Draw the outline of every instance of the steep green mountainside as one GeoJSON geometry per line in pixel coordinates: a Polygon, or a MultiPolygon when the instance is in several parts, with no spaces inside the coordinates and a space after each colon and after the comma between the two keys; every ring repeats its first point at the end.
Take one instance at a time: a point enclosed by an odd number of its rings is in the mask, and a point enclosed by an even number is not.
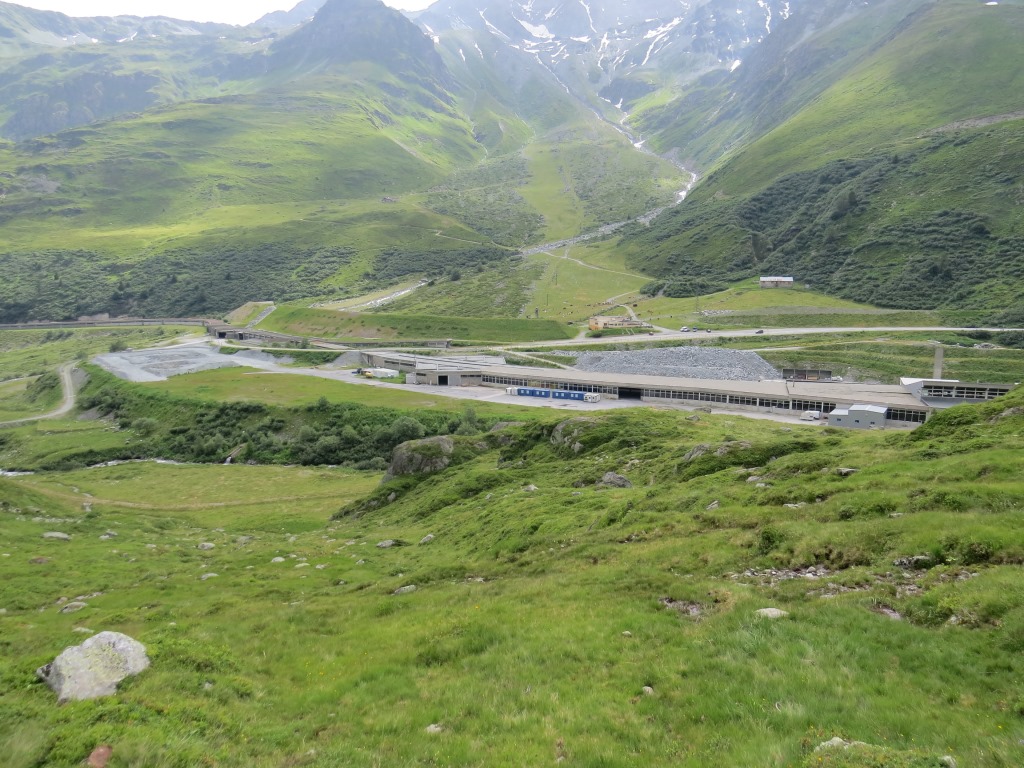
{"type": "MultiPolygon", "coordinates": [[[[398,13],[372,0],[332,0],[305,26],[244,56],[221,50],[239,41],[213,43],[205,88],[219,95],[181,101],[202,66],[181,76],[182,91],[168,104],[150,80],[178,80],[173,60],[164,68],[157,48],[149,48],[150,70],[136,72],[149,100],[162,102],[141,112],[0,148],[0,223],[5,241],[0,260],[8,277],[0,288],[0,321],[64,318],[99,312],[169,315],[222,313],[250,300],[345,294],[411,274],[433,275],[467,263],[501,262],[518,246],[547,237],[565,237],[641,213],[670,199],[680,174],[670,163],[635,152],[626,139],[581,105],[561,98],[538,66],[519,63],[522,76],[481,99],[479,84],[500,82],[500,59],[474,68],[472,78],[450,71],[427,37],[398,13]]],[[[59,56],[49,73],[62,72],[59,56]]]]}
{"type": "Polygon", "coordinates": [[[1024,243],[1020,212],[1024,201],[1023,114],[1015,94],[1022,90],[1024,6],[952,1],[909,5],[882,3],[876,15],[854,14],[787,48],[777,39],[742,65],[733,84],[706,82],[693,98],[646,114],[662,146],[681,146],[710,159],[733,142],[741,143],[717,165],[688,202],[626,239],[636,267],[661,274],[737,277],[770,272],[785,273],[840,296],[885,306],[913,308],[957,307],[1004,308],[1024,302],[1024,243]],[[820,70],[811,65],[828,53],[835,63],[820,70]],[[731,104],[708,119],[708,104],[731,104]],[[695,107],[691,118],[672,119],[695,107]]]}
{"type": "Polygon", "coordinates": [[[401,414],[322,399],[300,408],[269,407],[255,402],[216,405],[98,377],[85,392],[96,421],[66,421],[2,431],[0,463],[62,463],[69,470],[0,479],[0,508],[5,534],[0,600],[1,745],[11,768],[79,766],[97,744],[111,744],[121,765],[145,764],[154,753],[170,768],[214,761],[228,768],[379,763],[448,765],[570,763],[626,767],[732,765],[807,768],[939,768],[952,764],[1005,768],[1024,760],[1022,531],[1019,461],[1024,401],[1018,391],[997,402],[948,410],[912,433],[846,432],[728,416],[629,409],[568,419],[539,410],[525,423],[485,433],[494,416],[409,410],[401,414]],[[153,666],[107,699],[59,707],[33,671],[87,633],[122,631],[146,644],[153,666]],[[404,445],[394,478],[324,463],[380,467],[379,454],[407,436],[437,433],[441,439],[404,445]],[[136,464],[75,468],[112,455],[187,457],[207,465],[136,464]],[[244,443],[252,459],[321,466],[223,466],[221,455],[244,443]],[[405,474],[442,457],[452,463],[432,473],[405,474]],[[860,745],[815,749],[835,737],[860,745]],[[43,539],[51,529],[69,534],[68,542],[43,539]]]}

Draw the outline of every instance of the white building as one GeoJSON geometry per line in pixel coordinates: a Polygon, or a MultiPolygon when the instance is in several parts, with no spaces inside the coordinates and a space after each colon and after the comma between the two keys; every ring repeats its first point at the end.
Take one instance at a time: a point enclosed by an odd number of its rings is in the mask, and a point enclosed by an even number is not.
{"type": "Polygon", "coordinates": [[[795,285],[795,281],[793,277],[762,276],[759,281],[760,287],[763,288],[793,288],[795,285]]]}
{"type": "Polygon", "coordinates": [[[855,404],[845,408],[838,408],[828,413],[828,426],[856,429],[884,428],[886,424],[887,407],[881,405],[855,404]]]}

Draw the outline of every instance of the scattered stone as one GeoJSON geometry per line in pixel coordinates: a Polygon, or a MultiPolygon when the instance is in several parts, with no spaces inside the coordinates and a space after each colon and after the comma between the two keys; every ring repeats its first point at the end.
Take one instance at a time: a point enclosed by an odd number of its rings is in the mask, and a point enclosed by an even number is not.
{"type": "Polygon", "coordinates": [[[283,557],[274,557],[271,561],[272,564],[281,563],[285,562],[285,558],[283,557]]]}
{"type": "Polygon", "coordinates": [[[87,768],[105,768],[113,754],[113,748],[108,745],[101,745],[96,747],[90,755],[86,764],[87,768]]]}
{"type": "Polygon", "coordinates": [[[315,566],[316,571],[317,570],[323,570],[329,567],[325,564],[319,564],[315,566]]]}
{"type": "Polygon", "coordinates": [[[72,630],[74,633],[85,634],[94,634],[94,631],[85,627],[76,627],[72,630]]]}
{"type": "Polygon", "coordinates": [[[622,636],[626,638],[632,638],[633,636],[632,632],[631,632],[627,630],[622,632],[622,636]]]}
{"type": "Polygon", "coordinates": [[[801,503],[789,504],[785,504],[784,507],[791,509],[800,509],[806,506],[806,503],[800,502],[801,503]]]}
{"type": "Polygon", "coordinates": [[[305,568],[309,567],[309,563],[305,562],[302,562],[298,563],[294,566],[296,569],[305,568]]]}
{"type": "Polygon", "coordinates": [[[150,666],[145,647],[137,641],[123,634],[114,632],[102,632],[85,640],[81,645],[67,648],[52,662],[36,670],[36,675],[55,692],[60,703],[75,700],[86,700],[115,694],[117,685],[127,677],[139,674],[150,666]]]}
{"type": "Polygon", "coordinates": [[[205,581],[213,578],[217,578],[219,574],[213,573],[205,573],[200,578],[201,581],[205,581]]]}
{"type": "Polygon", "coordinates": [[[438,724],[431,724],[425,729],[428,734],[434,735],[438,734],[443,733],[445,729],[442,725],[438,724]]]}
{"type": "Polygon", "coordinates": [[[149,549],[156,549],[157,547],[157,545],[153,544],[146,544],[146,548],[149,549]]]}
{"type": "Polygon", "coordinates": [[[387,496],[387,501],[390,503],[394,503],[397,499],[397,493],[393,492],[387,496]]]}
{"type": "Polygon", "coordinates": [[[933,558],[929,555],[919,555],[915,556],[908,556],[898,558],[892,562],[895,566],[911,570],[927,570],[936,564],[933,558]]]}
{"type": "Polygon", "coordinates": [[[367,562],[365,560],[361,559],[359,560],[358,560],[356,564],[359,565],[363,565],[367,562]]]}
{"type": "Polygon", "coordinates": [[[762,489],[772,487],[768,484],[763,482],[756,483],[756,487],[762,489]]]}
{"type": "Polygon", "coordinates": [[[682,457],[682,461],[689,463],[699,458],[707,453],[712,449],[708,444],[698,444],[691,449],[682,457]]]}
{"type": "Polygon", "coordinates": [[[213,683],[209,681],[205,681],[203,685],[203,689],[206,691],[212,690],[214,688],[214,684],[213,683]]]}
{"type": "Polygon", "coordinates": [[[762,618],[773,619],[778,619],[786,617],[790,614],[789,613],[780,609],[774,608],[767,608],[756,611],[756,615],[762,618]]]}
{"type": "Polygon", "coordinates": [[[118,537],[118,533],[112,530],[108,530],[103,533],[100,538],[102,539],[106,536],[106,539],[110,539],[118,537]]]}
{"type": "Polygon", "coordinates": [[[653,696],[655,692],[652,686],[644,686],[642,690],[644,695],[653,696]]]}
{"type": "Polygon", "coordinates": [[[683,615],[693,617],[699,617],[703,611],[703,607],[700,603],[673,600],[672,598],[664,597],[659,602],[667,608],[675,611],[683,615]]]}
{"type": "Polygon", "coordinates": [[[836,470],[836,474],[842,477],[849,477],[861,470],[850,468],[839,468],[836,470]]]}
{"type": "Polygon", "coordinates": [[[612,472],[607,472],[597,484],[600,487],[611,487],[627,489],[634,487],[630,480],[622,475],[612,472]]]}
{"type": "Polygon", "coordinates": [[[958,765],[956,761],[952,756],[947,755],[943,756],[939,760],[940,764],[947,768],[958,768],[958,765]]]}
{"type": "Polygon", "coordinates": [[[61,608],[59,612],[63,614],[68,614],[77,612],[89,606],[87,603],[78,601],[74,602],[69,602],[61,608]]]}
{"type": "Polygon", "coordinates": [[[751,476],[747,478],[747,483],[756,483],[761,481],[762,477],[755,475],[751,476]]]}
{"type": "Polygon", "coordinates": [[[834,749],[847,749],[854,747],[867,746],[864,742],[855,741],[849,742],[839,737],[834,737],[832,739],[817,746],[814,751],[817,752],[834,749]]]}
{"type": "Polygon", "coordinates": [[[879,606],[874,609],[875,612],[887,617],[888,618],[895,621],[902,621],[903,617],[901,614],[893,609],[886,606],[879,606]]]}
{"type": "Polygon", "coordinates": [[[416,591],[417,589],[416,585],[406,585],[394,591],[393,595],[401,595],[410,594],[416,591]]]}
{"type": "Polygon", "coordinates": [[[30,564],[39,565],[43,565],[49,563],[51,559],[44,557],[36,557],[29,561],[30,564]]]}
{"type": "Polygon", "coordinates": [[[687,421],[696,423],[701,421],[700,416],[696,415],[693,415],[686,418],[687,421]]]}
{"type": "Polygon", "coordinates": [[[47,532],[41,535],[43,539],[50,540],[69,541],[71,540],[71,536],[65,533],[61,532],[47,532]]]}
{"type": "Polygon", "coordinates": [[[196,548],[202,551],[207,551],[211,550],[215,548],[215,544],[208,542],[202,542],[196,548]]]}
{"type": "Polygon", "coordinates": [[[536,485],[530,484],[524,488],[525,493],[526,492],[535,492],[539,490],[540,490],[536,485]]]}
{"type": "Polygon", "coordinates": [[[428,534],[421,539],[419,543],[422,545],[431,543],[436,537],[432,534],[428,534]]]}
{"type": "Polygon", "coordinates": [[[235,544],[239,546],[244,546],[248,544],[254,540],[253,536],[245,535],[239,537],[235,539],[235,544]]]}
{"type": "Polygon", "coordinates": [[[717,499],[706,506],[705,511],[711,511],[719,509],[720,503],[717,499]]]}
{"type": "Polygon", "coordinates": [[[397,541],[390,539],[381,541],[377,544],[377,548],[386,549],[391,548],[397,545],[397,541]]]}

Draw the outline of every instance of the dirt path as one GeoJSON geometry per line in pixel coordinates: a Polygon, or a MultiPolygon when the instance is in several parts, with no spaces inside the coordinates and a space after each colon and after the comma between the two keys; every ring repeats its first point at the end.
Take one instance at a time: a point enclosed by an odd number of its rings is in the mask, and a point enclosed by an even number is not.
{"type": "Polygon", "coordinates": [[[61,367],[59,371],[62,385],[63,395],[61,404],[54,410],[47,413],[4,422],[0,422],[0,428],[18,426],[42,420],[59,418],[69,413],[74,409],[76,401],[76,392],[73,377],[73,372],[76,367],[75,363],[68,363],[61,367]]]}

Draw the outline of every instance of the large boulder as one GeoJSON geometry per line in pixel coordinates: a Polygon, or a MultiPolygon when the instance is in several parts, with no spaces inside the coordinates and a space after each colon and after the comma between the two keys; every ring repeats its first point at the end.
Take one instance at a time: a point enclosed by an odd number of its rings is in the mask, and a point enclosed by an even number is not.
{"type": "Polygon", "coordinates": [[[121,633],[105,631],[89,638],[80,645],[67,648],[52,662],[38,669],[36,673],[57,695],[60,703],[71,701],[92,699],[115,694],[118,684],[127,677],[137,675],[149,667],[150,663],[145,647],[137,641],[121,633]]]}
{"type": "Polygon", "coordinates": [[[607,472],[597,484],[600,487],[611,487],[628,489],[633,487],[631,481],[624,476],[613,472],[607,472]]]}
{"type": "Polygon", "coordinates": [[[395,448],[384,482],[402,476],[420,474],[432,474],[443,471],[451,464],[455,448],[454,438],[447,436],[437,436],[429,438],[402,443],[395,448]]]}

